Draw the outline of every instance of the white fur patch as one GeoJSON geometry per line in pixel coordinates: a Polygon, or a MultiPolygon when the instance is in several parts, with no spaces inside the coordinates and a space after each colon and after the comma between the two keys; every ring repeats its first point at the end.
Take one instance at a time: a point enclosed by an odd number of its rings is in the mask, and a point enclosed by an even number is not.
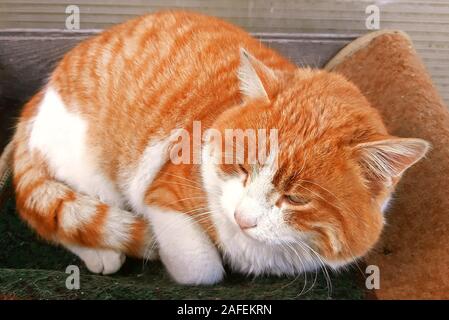
{"type": "Polygon", "coordinates": [[[173,211],[167,211],[153,206],[147,208],[146,213],[152,223],[153,229],[158,245],[161,259],[170,274],[178,283],[187,284],[214,284],[222,279],[224,271],[221,262],[221,258],[216,248],[199,225],[185,214],[173,211]]]}
{"type": "Polygon", "coordinates": [[[31,133],[29,143],[30,150],[37,149],[45,156],[50,168],[52,169],[57,179],[63,181],[78,191],[91,195],[96,195],[103,201],[111,205],[121,207],[124,201],[110,180],[103,175],[99,169],[96,160],[90,152],[86,143],[87,122],[78,115],[72,112],[69,112],[57,92],[50,87],[46,92],[44,97],[38,109],[38,112],[31,125],[31,133]]]}
{"type": "Polygon", "coordinates": [[[145,193],[157,174],[168,160],[169,148],[170,144],[173,142],[172,135],[166,138],[161,140],[149,142],[135,169],[131,173],[124,171],[121,175],[124,181],[124,191],[130,204],[136,212],[142,213],[145,211],[144,206],[144,201],[145,193]]]}

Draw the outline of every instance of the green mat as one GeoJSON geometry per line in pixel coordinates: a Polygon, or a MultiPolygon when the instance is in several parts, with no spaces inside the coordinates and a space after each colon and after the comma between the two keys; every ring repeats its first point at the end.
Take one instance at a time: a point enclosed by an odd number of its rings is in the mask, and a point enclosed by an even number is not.
{"type": "Polygon", "coordinates": [[[315,273],[308,273],[306,285],[303,274],[297,278],[264,277],[255,279],[232,273],[228,270],[226,279],[218,285],[207,287],[193,287],[176,285],[169,277],[160,263],[128,259],[120,271],[112,276],[99,276],[90,273],[76,257],[63,249],[48,244],[38,239],[34,233],[22,222],[16,213],[13,196],[8,196],[0,211],[0,298],[29,299],[361,299],[365,296],[361,284],[361,271],[355,266],[337,274],[330,274],[331,290],[322,272],[318,273],[315,282],[315,273]],[[68,276],[65,272],[67,265],[76,265],[80,267],[80,290],[67,290],[65,283],[68,276]]]}

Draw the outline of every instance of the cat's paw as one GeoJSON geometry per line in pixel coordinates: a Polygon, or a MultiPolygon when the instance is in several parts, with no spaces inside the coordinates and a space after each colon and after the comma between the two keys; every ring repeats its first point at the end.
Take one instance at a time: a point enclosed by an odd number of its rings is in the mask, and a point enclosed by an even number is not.
{"type": "Polygon", "coordinates": [[[187,285],[211,285],[215,284],[219,282],[223,279],[224,275],[224,269],[220,259],[214,259],[211,261],[196,261],[187,266],[183,266],[181,265],[175,266],[172,264],[167,268],[169,273],[176,282],[180,284],[187,285]]]}
{"type": "Polygon", "coordinates": [[[152,223],[154,233],[158,242],[159,255],[167,271],[176,282],[186,285],[211,285],[223,280],[224,270],[222,264],[221,257],[216,247],[209,238],[199,224],[195,222],[187,215],[177,212],[162,210],[156,207],[149,207],[147,212],[149,219],[152,223]]]}
{"type": "Polygon", "coordinates": [[[123,253],[118,252],[111,250],[90,250],[92,251],[82,257],[81,257],[89,271],[94,273],[106,275],[115,273],[119,270],[125,261],[126,257],[123,253]]]}
{"type": "Polygon", "coordinates": [[[119,270],[125,261],[126,257],[123,253],[112,250],[102,249],[93,249],[89,248],[69,246],[68,249],[79,256],[79,257],[85,264],[88,270],[94,273],[106,275],[115,273],[119,270]]]}

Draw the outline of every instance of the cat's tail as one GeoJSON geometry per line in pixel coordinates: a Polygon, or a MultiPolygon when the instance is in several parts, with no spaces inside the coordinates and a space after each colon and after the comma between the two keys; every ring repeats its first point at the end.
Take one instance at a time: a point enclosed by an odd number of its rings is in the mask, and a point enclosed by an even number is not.
{"type": "Polygon", "coordinates": [[[29,128],[32,118],[28,119],[26,113],[35,107],[32,99],[25,108],[13,139],[13,153],[12,157],[13,171],[13,181],[16,199],[16,207],[21,217],[43,238],[63,245],[110,249],[122,252],[131,256],[145,257],[152,244],[151,229],[146,219],[130,212],[110,206],[95,198],[76,192],[64,183],[56,180],[50,171],[42,155],[30,150],[28,145],[29,135],[29,128]]]}

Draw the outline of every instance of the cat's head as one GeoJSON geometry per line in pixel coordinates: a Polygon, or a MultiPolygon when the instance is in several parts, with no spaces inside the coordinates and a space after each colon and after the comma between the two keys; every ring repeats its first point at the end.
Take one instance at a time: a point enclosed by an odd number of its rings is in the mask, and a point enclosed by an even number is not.
{"type": "Polygon", "coordinates": [[[288,244],[298,244],[305,248],[312,248],[328,265],[336,267],[350,262],[366,253],[378,240],[384,224],[384,209],[396,184],[405,170],[425,155],[430,145],[425,140],[393,137],[388,134],[379,115],[355,86],[339,75],[322,71],[299,69],[293,72],[282,72],[271,69],[242,49],[240,66],[238,73],[243,99],[242,104],[226,111],[213,125],[214,130],[222,133],[221,140],[210,136],[203,153],[203,178],[214,211],[220,215],[221,222],[245,238],[271,246],[284,246],[288,244]],[[262,148],[262,132],[257,129],[265,129],[265,147],[260,157],[250,158],[252,138],[245,138],[243,145],[245,153],[242,159],[234,156],[240,152],[238,138],[234,138],[230,149],[225,132],[233,129],[254,130],[256,137],[255,147],[258,153],[262,148]]]}

